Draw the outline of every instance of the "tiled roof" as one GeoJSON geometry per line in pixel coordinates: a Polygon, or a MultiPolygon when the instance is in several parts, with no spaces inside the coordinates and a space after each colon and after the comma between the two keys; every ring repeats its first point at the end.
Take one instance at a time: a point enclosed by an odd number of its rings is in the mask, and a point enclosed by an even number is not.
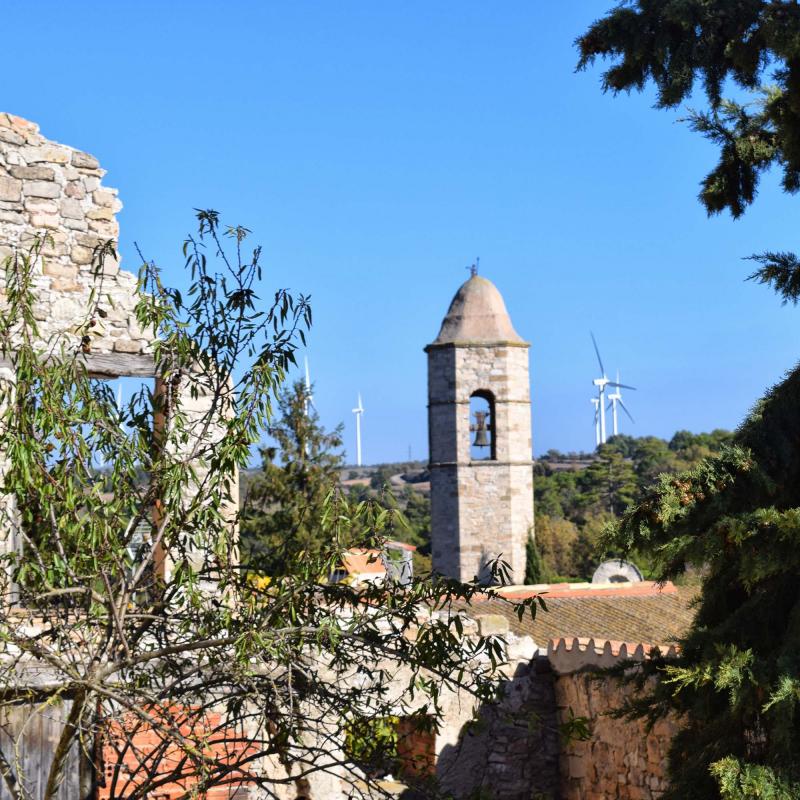
{"type": "Polygon", "coordinates": [[[381,557],[381,551],[377,549],[355,548],[351,548],[344,553],[343,558],[343,567],[348,574],[385,574],[386,570],[381,557]]]}
{"type": "Polygon", "coordinates": [[[545,647],[552,640],[580,638],[652,645],[667,645],[675,642],[687,632],[694,615],[692,606],[693,592],[678,588],[671,583],[660,585],[650,581],[632,584],[610,584],[600,585],[582,584],[557,584],[552,586],[510,587],[503,593],[510,599],[521,599],[538,594],[542,596],[548,610],[537,609],[536,618],[532,620],[529,613],[521,622],[511,605],[499,598],[473,597],[471,607],[462,609],[470,615],[497,614],[507,618],[511,631],[518,635],[530,636],[538,646],[545,647]]]}

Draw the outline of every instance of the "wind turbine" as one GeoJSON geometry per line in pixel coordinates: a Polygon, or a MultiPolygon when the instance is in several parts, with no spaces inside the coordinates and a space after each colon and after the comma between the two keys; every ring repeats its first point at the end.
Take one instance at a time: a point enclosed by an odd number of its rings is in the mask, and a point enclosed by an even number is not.
{"type": "Polygon", "coordinates": [[[365,410],[363,407],[360,393],[358,393],[358,403],[356,408],[352,409],[352,413],[356,414],[356,429],[357,451],[357,466],[361,467],[362,463],[361,436],[361,417],[365,410]]]}
{"type": "Polygon", "coordinates": [[[304,357],[305,369],[305,387],[304,412],[306,417],[308,417],[310,408],[315,408],[313,399],[312,388],[308,358],[307,356],[304,357]]]}
{"type": "Polygon", "coordinates": [[[593,380],[593,384],[598,388],[598,392],[600,432],[600,444],[606,443],[606,421],[605,414],[606,410],[605,401],[605,392],[606,386],[635,390],[635,387],[624,385],[617,382],[612,382],[607,378],[596,340],[592,332],[590,333],[602,375],[602,377],[593,380]]]}
{"type": "Polygon", "coordinates": [[[600,435],[599,412],[598,408],[599,406],[599,402],[598,398],[591,398],[590,401],[594,406],[595,411],[594,414],[595,438],[596,438],[596,447],[599,447],[600,443],[600,435]]]}
{"type": "Polygon", "coordinates": [[[613,431],[614,436],[618,435],[618,417],[617,404],[619,404],[630,419],[634,423],[636,422],[622,400],[619,381],[619,371],[617,371],[617,376],[616,391],[608,395],[609,403],[608,408],[612,409],[613,431]]]}

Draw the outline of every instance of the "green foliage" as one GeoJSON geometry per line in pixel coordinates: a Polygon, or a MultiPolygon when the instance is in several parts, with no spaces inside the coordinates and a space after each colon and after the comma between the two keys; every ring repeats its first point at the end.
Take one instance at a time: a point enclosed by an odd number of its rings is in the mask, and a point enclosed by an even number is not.
{"type": "Polygon", "coordinates": [[[657,107],[676,107],[690,97],[697,79],[701,80],[710,110],[691,114],[690,124],[720,148],[720,161],[703,182],[701,199],[710,214],[727,209],[737,218],[754,199],[760,176],[774,164],[783,170],[783,188],[793,194],[800,186],[800,11],[795,3],[757,1],[732,3],[728,0],[637,0],[619,5],[597,21],[576,41],[580,52],[579,68],[583,69],[599,57],[613,60],[603,75],[603,89],[615,92],[641,90],[652,80],[658,92],[657,107]],[[723,99],[722,91],[728,81],[747,91],[761,91],[754,107],[723,99]]]}
{"type": "Polygon", "coordinates": [[[755,797],[764,800],[795,800],[800,794],[800,784],[788,783],[780,778],[770,768],[761,765],[744,763],[732,756],[728,756],[711,765],[710,771],[718,783],[722,800],[748,800],[755,797]]]}
{"type": "Polygon", "coordinates": [[[526,542],[525,551],[526,560],[525,563],[525,575],[524,580],[525,584],[530,585],[542,583],[545,581],[544,569],[537,545],[531,532],[529,532],[526,542]]]}
{"type": "MultiPolygon", "coordinates": [[[[407,484],[395,495],[390,484],[390,477],[403,473],[408,478],[415,477],[407,474],[422,468],[421,462],[402,463],[377,465],[368,486],[351,486],[347,494],[351,502],[370,501],[397,512],[392,537],[397,540],[418,547],[413,556],[414,573],[420,575],[430,573],[432,567],[431,560],[431,533],[430,498],[428,494],[418,490],[407,484]]],[[[421,471],[420,478],[427,478],[427,473],[421,471]]]]}
{"type": "Polygon", "coordinates": [[[536,544],[541,556],[545,580],[549,581],[558,576],[569,576],[576,572],[574,565],[574,548],[579,535],[578,526],[570,520],[550,516],[540,513],[537,507],[535,534],[536,544]]]}
{"type": "MultiPolygon", "coordinates": [[[[349,544],[380,548],[395,525],[396,512],[372,502],[349,503],[339,492],[329,493],[318,508],[319,546],[314,549],[286,548],[281,570],[268,581],[256,579],[238,564],[236,477],[271,421],[272,407],[312,314],[305,299],[278,290],[270,303],[259,298],[260,248],[247,252],[245,228],[221,229],[215,211],[198,212],[199,234],[183,244],[191,283],[187,294],[165,287],[154,263],[142,264],[136,309],[138,323],[153,343],[157,392],[145,388],[119,413],[108,385],[90,376],[84,356],[92,351],[97,320],[107,315],[110,301],[102,290],[104,247],[96,251],[93,292],[73,330],[43,342],[33,310],[42,242],[6,262],[6,304],[0,314],[0,353],[13,372],[0,375],[0,670],[0,717],[29,697],[32,688],[74,701],[39,797],[55,800],[71,749],[93,754],[98,737],[115,729],[123,750],[131,750],[130,736],[142,725],[155,742],[140,770],[116,770],[108,791],[133,799],[154,795],[176,780],[200,797],[244,771],[270,795],[283,795],[296,778],[275,769],[280,763],[301,776],[313,771],[352,775],[338,749],[353,718],[419,715],[441,720],[446,693],[458,690],[490,703],[497,694],[502,647],[495,637],[464,637],[460,617],[429,613],[493,590],[442,579],[416,580],[406,587],[332,584],[326,580],[349,544]],[[208,750],[208,714],[223,712],[224,725],[214,729],[213,739],[227,753],[221,761],[208,750]],[[107,467],[97,470],[98,453],[107,467]]],[[[283,430],[298,460],[321,457],[327,449],[309,432],[297,438],[289,425],[283,430]]],[[[31,778],[21,774],[15,784],[8,757],[21,741],[0,748],[0,777],[13,797],[31,778]]],[[[298,392],[276,398],[296,418],[298,392]]],[[[518,606],[520,613],[537,611],[533,599],[518,606]]]]}
{"type": "MultiPolygon", "coordinates": [[[[653,436],[637,438],[625,435],[614,436],[592,456],[583,456],[580,463],[587,465],[577,469],[553,469],[552,464],[568,465],[570,460],[559,453],[546,455],[537,461],[534,479],[536,527],[536,541],[542,556],[544,573],[550,579],[559,576],[575,579],[588,579],[601,559],[620,554],[608,547],[602,537],[603,529],[630,505],[641,499],[650,483],[660,475],[681,471],[720,451],[731,440],[732,434],[722,429],[707,433],[694,434],[687,431],[678,431],[669,442],[653,436]]],[[[636,552],[634,560],[646,575],[650,572],[650,555],[636,552]]]]}
{"type": "MultiPolygon", "coordinates": [[[[800,7],[795,3],[761,0],[738,2],[723,0],[637,0],[616,6],[576,41],[580,51],[579,69],[585,68],[599,57],[613,60],[603,75],[603,88],[613,92],[642,90],[650,80],[657,86],[659,108],[674,107],[688,99],[700,78],[709,105],[706,111],[690,111],[687,119],[692,129],[711,141],[719,150],[719,161],[702,182],[700,199],[710,215],[727,209],[736,219],[754,201],[761,177],[773,166],[782,170],[782,189],[794,195],[800,188],[800,7]],[[721,97],[726,83],[753,94],[753,102],[745,103],[721,97]]],[[[800,298],[800,263],[792,252],[767,252],[750,257],[762,265],[749,278],[771,286],[785,302],[797,303],[800,298]]]]}
{"type": "Polygon", "coordinates": [[[342,464],[342,425],[327,433],[321,425],[317,412],[309,402],[309,395],[304,384],[299,381],[279,393],[277,405],[278,417],[266,429],[274,444],[260,449],[263,461],[261,472],[249,480],[242,506],[241,523],[241,539],[243,558],[249,568],[267,575],[284,575],[295,556],[301,553],[317,556],[324,548],[326,529],[322,519],[328,511],[330,496],[336,489],[342,464]]]}
{"type": "Polygon", "coordinates": [[[795,369],[756,406],[722,452],[679,474],[662,477],[609,533],[606,545],[626,552],[635,546],[647,552],[660,579],[675,578],[692,566],[704,575],[696,619],[676,663],[652,665],[651,669],[667,673],[645,703],[628,710],[655,718],[671,709],[686,716],[687,726],[674,738],[671,759],[672,798],[745,797],[796,797],[800,776],[800,717],[797,713],[800,682],[800,599],[797,578],[800,568],[800,439],[800,370],[795,369]]]}
{"type": "Polygon", "coordinates": [[[399,718],[395,716],[376,718],[357,716],[347,722],[345,729],[344,751],[347,758],[378,778],[397,769],[398,743],[398,728],[399,718]]]}

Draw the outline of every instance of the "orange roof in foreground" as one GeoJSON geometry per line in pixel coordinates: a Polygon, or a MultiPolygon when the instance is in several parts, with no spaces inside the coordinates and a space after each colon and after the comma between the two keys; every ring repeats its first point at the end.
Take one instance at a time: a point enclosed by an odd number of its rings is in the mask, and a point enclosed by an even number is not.
{"type": "Polygon", "coordinates": [[[377,549],[359,548],[352,548],[345,552],[342,560],[344,569],[350,574],[385,574],[386,570],[381,558],[381,551],[377,549]]]}

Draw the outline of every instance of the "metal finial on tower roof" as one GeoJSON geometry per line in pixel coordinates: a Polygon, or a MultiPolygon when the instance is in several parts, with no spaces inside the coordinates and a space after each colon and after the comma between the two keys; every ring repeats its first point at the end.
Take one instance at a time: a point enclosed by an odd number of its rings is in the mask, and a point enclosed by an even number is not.
{"type": "Polygon", "coordinates": [[[480,258],[477,256],[475,263],[474,263],[468,267],[471,277],[474,277],[478,275],[480,258]]]}

